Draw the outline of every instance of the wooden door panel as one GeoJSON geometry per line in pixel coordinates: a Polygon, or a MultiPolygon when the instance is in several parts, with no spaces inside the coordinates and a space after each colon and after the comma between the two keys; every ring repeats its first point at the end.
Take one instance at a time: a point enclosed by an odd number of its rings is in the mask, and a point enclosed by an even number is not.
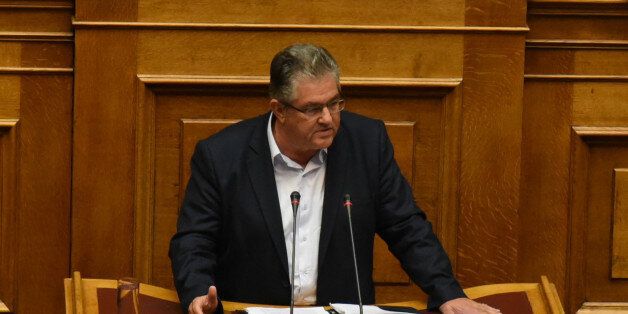
{"type": "Polygon", "coordinates": [[[626,181],[625,172],[628,167],[628,139],[610,143],[599,143],[593,142],[589,144],[589,178],[587,184],[587,192],[588,196],[585,259],[586,275],[586,301],[628,302],[628,282],[625,276],[628,271],[625,262],[626,256],[625,247],[627,243],[625,235],[628,231],[625,222],[618,219],[625,213],[625,205],[621,202],[627,198],[625,185],[626,181]]]}

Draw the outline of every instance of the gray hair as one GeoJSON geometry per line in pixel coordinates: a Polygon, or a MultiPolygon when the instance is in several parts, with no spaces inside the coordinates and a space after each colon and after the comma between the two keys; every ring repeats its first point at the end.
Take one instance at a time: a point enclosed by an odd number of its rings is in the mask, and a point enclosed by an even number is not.
{"type": "Polygon", "coordinates": [[[340,88],[339,79],[340,71],[336,62],[329,52],[325,48],[309,44],[295,44],[288,47],[276,54],[271,63],[270,72],[269,96],[280,101],[290,101],[294,99],[295,88],[295,84],[298,79],[307,78],[320,78],[331,73],[335,77],[337,84],[339,90],[340,88]]]}

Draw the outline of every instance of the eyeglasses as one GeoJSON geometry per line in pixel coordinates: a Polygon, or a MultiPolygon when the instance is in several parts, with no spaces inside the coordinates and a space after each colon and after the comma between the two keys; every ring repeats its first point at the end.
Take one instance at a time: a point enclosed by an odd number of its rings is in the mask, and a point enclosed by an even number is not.
{"type": "Polygon", "coordinates": [[[345,107],[345,99],[339,98],[331,101],[324,105],[315,105],[306,107],[302,109],[296,107],[288,103],[281,102],[284,106],[289,107],[304,114],[307,118],[315,118],[321,116],[324,108],[326,107],[330,114],[336,113],[342,111],[345,107]]]}

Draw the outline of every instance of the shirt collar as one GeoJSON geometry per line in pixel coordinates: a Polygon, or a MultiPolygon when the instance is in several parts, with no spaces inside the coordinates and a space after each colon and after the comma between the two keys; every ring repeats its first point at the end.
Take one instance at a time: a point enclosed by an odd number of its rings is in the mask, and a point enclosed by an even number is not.
{"type": "MultiPolygon", "coordinates": [[[[294,162],[288,157],[282,154],[278,146],[274,137],[272,126],[274,116],[273,112],[270,112],[267,128],[267,134],[270,150],[271,159],[275,167],[277,162],[282,162],[287,164],[287,160],[294,162]]],[[[314,157],[310,160],[318,164],[322,164],[325,162],[327,155],[327,148],[319,150],[319,152],[313,156],[314,157]]]]}

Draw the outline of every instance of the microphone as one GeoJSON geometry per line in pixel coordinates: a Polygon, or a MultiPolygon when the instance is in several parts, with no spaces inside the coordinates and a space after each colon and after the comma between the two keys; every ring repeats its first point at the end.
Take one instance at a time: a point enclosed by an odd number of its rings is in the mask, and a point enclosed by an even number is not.
{"type": "Polygon", "coordinates": [[[363,314],[363,305],[361,297],[361,291],[360,287],[358,270],[357,261],[354,238],[352,226],[351,213],[352,204],[349,193],[344,195],[345,200],[343,204],[347,211],[351,243],[353,256],[354,266],[358,296],[360,314],[363,314]]]}
{"type": "Polygon", "coordinates": [[[296,223],[297,213],[298,207],[300,203],[300,193],[297,191],[293,191],[290,196],[292,206],[293,214],[293,226],[292,249],[292,260],[291,283],[291,293],[290,310],[290,314],[293,314],[294,308],[294,296],[295,270],[296,266],[295,262],[296,240],[296,223]]]}

